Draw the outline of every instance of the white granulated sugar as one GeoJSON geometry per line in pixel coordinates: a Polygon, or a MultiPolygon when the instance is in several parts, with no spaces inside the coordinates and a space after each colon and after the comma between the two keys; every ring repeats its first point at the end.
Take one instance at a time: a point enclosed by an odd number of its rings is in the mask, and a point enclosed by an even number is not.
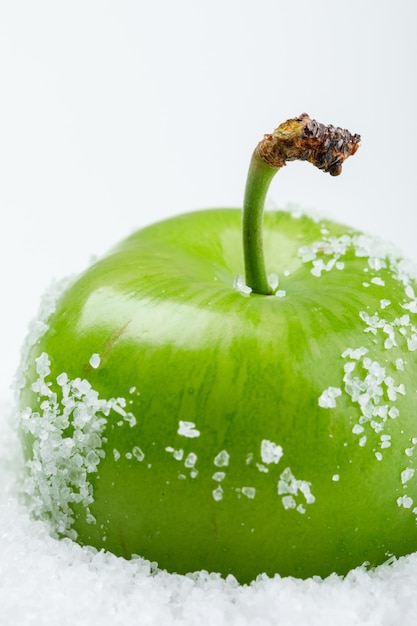
{"type": "MultiPolygon", "coordinates": [[[[298,502],[299,505],[312,504],[315,502],[315,498],[310,489],[311,485],[310,483],[304,480],[297,480],[292,473],[291,469],[288,466],[281,474],[277,486],[277,491],[278,495],[282,496],[281,500],[285,509],[292,508],[296,508],[298,499],[302,496],[304,501],[298,502]]],[[[301,513],[303,512],[304,506],[297,510],[301,513]]]]}
{"type": "Polygon", "coordinates": [[[385,286],[385,282],[382,278],[378,277],[373,277],[370,282],[375,285],[381,286],[385,286]]]}
{"type": "Polygon", "coordinates": [[[213,462],[215,466],[220,467],[227,467],[229,464],[230,456],[226,450],[221,450],[215,457],[213,462]]]}
{"type": "Polygon", "coordinates": [[[414,468],[408,468],[401,472],[401,480],[402,484],[405,484],[414,476],[415,470],[414,468]]]}
{"type": "MultiPolygon", "coordinates": [[[[342,352],[341,356],[345,361],[343,368],[344,373],[342,388],[330,387],[322,392],[318,399],[319,406],[328,409],[336,409],[336,398],[343,394],[347,395],[352,403],[357,407],[359,414],[358,422],[352,426],[352,433],[359,436],[358,441],[360,447],[364,447],[367,442],[366,427],[371,429],[376,433],[383,433],[388,418],[395,419],[400,415],[399,409],[395,404],[399,397],[406,395],[406,389],[404,383],[399,383],[391,376],[387,375],[387,369],[376,361],[367,356],[368,352],[364,347],[354,348],[348,348],[342,352]]],[[[359,317],[366,323],[365,331],[381,329],[386,334],[391,335],[393,327],[380,319],[378,315],[371,316],[362,310],[359,317]]],[[[380,447],[384,449],[392,446],[389,435],[382,434],[380,441],[380,447]]],[[[398,327],[409,321],[403,318],[395,321],[398,327]]],[[[381,461],[382,457],[380,452],[375,452],[376,459],[381,461]]],[[[403,365],[403,361],[397,361],[399,371],[403,365]]]]}
{"type": "Polygon", "coordinates": [[[254,499],[256,495],[256,489],[253,487],[242,487],[240,491],[241,491],[241,493],[249,499],[254,499]]]}
{"type": "Polygon", "coordinates": [[[398,358],[400,359],[396,359],[395,364],[396,369],[402,371],[404,370],[404,359],[398,358]]]}
{"type": "Polygon", "coordinates": [[[284,508],[284,509],[288,510],[289,509],[295,509],[296,507],[296,502],[293,496],[292,495],[282,496],[282,504],[284,508]]]}
{"type": "Polygon", "coordinates": [[[342,354],[342,358],[346,358],[349,357],[354,360],[359,360],[363,356],[364,356],[368,353],[368,349],[364,347],[359,347],[361,348],[353,349],[349,348],[345,350],[342,354]]]}
{"type": "Polygon", "coordinates": [[[266,440],[262,440],[261,445],[261,458],[263,463],[267,464],[278,464],[283,455],[283,451],[282,446],[278,445],[272,441],[266,440]]]}
{"type": "Polygon", "coordinates": [[[380,445],[381,449],[385,449],[391,447],[391,441],[389,439],[383,440],[383,436],[381,436],[381,441],[380,445]]]}
{"type": "MultiPolygon", "coordinates": [[[[35,438],[32,448],[32,458],[26,462],[26,474],[22,489],[28,497],[28,508],[35,517],[50,522],[52,531],[58,535],[64,534],[74,539],[72,503],[82,504],[85,508],[87,521],[94,522],[88,507],[93,503],[93,494],[90,475],[95,473],[104,455],[102,437],[111,409],[122,415],[130,422],[132,417],[124,410],[125,402],[122,398],[102,399],[88,381],[78,378],[70,380],[65,373],[60,373],[55,379],[60,388],[60,396],[51,390],[50,363],[47,353],[42,353],[36,360],[37,379],[32,385],[32,389],[40,396],[40,412],[34,411],[28,407],[19,412],[18,422],[22,433],[35,438]],[[71,437],[67,434],[71,426],[71,437]]],[[[115,459],[119,453],[115,450],[112,455],[115,459]]]]}
{"type": "Polygon", "coordinates": [[[220,484],[214,490],[213,488],[212,494],[213,498],[215,501],[219,501],[223,499],[223,489],[220,484]]]}
{"type": "Polygon", "coordinates": [[[407,346],[409,351],[413,351],[417,350],[417,335],[413,334],[411,338],[407,339],[407,346]]]}
{"type": "Polygon", "coordinates": [[[250,287],[246,285],[244,276],[237,274],[234,280],[233,287],[236,291],[237,291],[243,295],[249,295],[253,291],[250,287]]]}
{"type": "Polygon", "coordinates": [[[397,499],[397,503],[399,507],[402,507],[406,509],[410,509],[413,505],[413,500],[411,497],[404,495],[406,496],[401,496],[397,499]]]}
{"type": "Polygon", "coordinates": [[[141,462],[145,459],[145,455],[144,453],[139,446],[134,446],[132,450],[132,454],[134,458],[140,462],[141,462]]]}
{"type": "Polygon", "coordinates": [[[336,399],[342,395],[342,389],[334,387],[330,387],[322,392],[318,400],[318,403],[321,408],[336,408],[336,399]]]}
{"type": "Polygon", "coordinates": [[[279,278],[277,274],[273,273],[268,276],[268,283],[272,290],[274,291],[278,288],[279,282],[279,278]]]}
{"type": "Polygon", "coordinates": [[[200,432],[196,427],[196,425],[192,422],[179,420],[178,434],[180,435],[187,438],[195,438],[200,436],[200,432]]]}
{"type": "Polygon", "coordinates": [[[100,360],[100,355],[96,353],[94,353],[91,357],[89,361],[90,364],[92,368],[96,369],[100,366],[101,358],[100,360]]]}
{"type": "Polygon", "coordinates": [[[192,452],[190,452],[185,459],[184,464],[185,467],[190,468],[194,468],[198,458],[196,454],[192,452]]]}
{"type": "Polygon", "coordinates": [[[168,445],[165,449],[165,451],[172,454],[174,459],[181,462],[184,456],[184,450],[182,449],[174,449],[173,447],[169,446],[168,445]]]}

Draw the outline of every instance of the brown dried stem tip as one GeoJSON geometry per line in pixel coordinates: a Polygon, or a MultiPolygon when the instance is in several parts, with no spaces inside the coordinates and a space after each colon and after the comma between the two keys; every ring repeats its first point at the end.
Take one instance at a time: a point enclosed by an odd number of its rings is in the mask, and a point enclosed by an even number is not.
{"type": "Polygon", "coordinates": [[[287,120],[278,126],[272,134],[266,134],[257,147],[258,154],[265,163],[274,168],[279,168],[286,165],[286,161],[300,160],[307,161],[333,176],[341,174],[343,162],[357,151],[361,137],[357,134],[352,135],[348,130],[330,125],[326,126],[310,118],[307,113],[303,113],[300,117],[287,120]]]}

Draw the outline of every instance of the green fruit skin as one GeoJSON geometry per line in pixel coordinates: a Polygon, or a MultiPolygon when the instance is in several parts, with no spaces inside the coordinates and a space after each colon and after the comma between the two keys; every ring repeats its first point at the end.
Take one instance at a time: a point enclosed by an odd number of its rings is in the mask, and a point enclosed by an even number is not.
{"type": "MultiPolygon", "coordinates": [[[[41,413],[39,394],[30,388],[37,378],[34,359],[45,352],[51,360],[50,382],[62,373],[88,380],[101,398],[124,398],[137,423],[131,427],[112,409],[103,436],[104,457],[89,476],[94,500],[89,509],[97,522],[89,521],[85,506],[74,504],[76,540],[128,558],[134,553],[151,560],[170,572],[185,573],[201,569],[233,575],[243,584],[260,574],[305,577],[345,572],[366,562],[373,566],[417,549],[417,525],[413,506],[399,506],[396,499],[407,496],[417,503],[417,480],[413,477],[403,485],[402,471],[416,469],[412,441],[417,435],[417,355],[402,343],[386,349],[384,331],[369,332],[359,313],[363,311],[393,320],[404,315],[405,286],[387,269],[370,270],[367,257],[356,256],[350,248],[342,258],[345,267],[312,275],[312,265],[296,254],[301,247],[322,239],[323,227],[334,237],[353,233],[347,227],[279,211],[266,213],[263,231],[267,268],[278,275],[285,297],[240,294],[233,286],[236,274],[243,274],[240,210],[220,209],[186,214],[151,226],[133,234],[85,272],[61,296],[44,334],[32,347],[23,366],[25,378],[20,405],[41,413]],[[360,407],[343,388],[345,349],[367,348],[367,356],[379,363],[406,392],[390,402],[385,388],[381,403],[398,408],[399,417],[385,421],[382,433],[389,436],[390,447],[381,446],[381,433],[365,423],[366,445],[358,445],[359,435],[351,431],[361,416],[360,407]],[[308,482],[315,501],[308,503],[299,488],[292,499],[306,512],[284,507],[277,484],[288,466],[296,480],[308,482]],[[261,461],[261,441],[272,441],[284,451],[278,463],[261,461]],[[329,386],[343,389],[333,408],[319,406],[319,398],[329,386]],[[200,436],[188,437],[178,433],[180,420],[193,423],[200,436]],[[225,449],[229,456],[228,466],[215,465],[216,456],[225,449]],[[190,452],[198,457],[191,468],[184,463],[190,452]],[[91,354],[100,354],[100,366],[90,365],[91,354]],[[135,445],[145,454],[141,461],[131,452],[135,445]],[[383,277],[385,286],[369,282],[373,276],[383,277]],[[382,312],[380,299],[389,299],[391,304],[382,312]],[[396,363],[400,357],[407,363],[401,371],[396,363]],[[184,450],[182,459],[175,458],[174,451],[184,450]],[[220,484],[222,498],[212,496],[220,484]]],[[[36,438],[26,431],[22,436],[27,460],[31,459],[36,438]]],[[[45,504],[44,519],[50,515],[45,504]]]]}

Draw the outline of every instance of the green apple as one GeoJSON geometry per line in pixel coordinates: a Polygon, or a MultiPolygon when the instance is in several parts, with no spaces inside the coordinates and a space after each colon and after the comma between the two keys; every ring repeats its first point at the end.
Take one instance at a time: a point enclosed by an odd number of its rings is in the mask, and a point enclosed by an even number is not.
{"type": "Polygon", "coordinates": [[[25,491],[32,514],[50,522],[55,536],[65,536],[126,557],[139,554],[171,572],[183,573],[203,569],[232,575],[244,584],[262,573],[304,577],[346,572],[365,562],[372,566],[417,549],[417,487],[416,462],[417,428],[417,284],[408,265],[391,247],[342,225],[285,211],[262,212],[266,192],[275,172],[289,160],[302,158],[333,174],[339,174],[343,160],[358,148],[359,136],[314,122],[304,115],[283,124],[259,144],[252,159],[245,198],[242,247],[242,211],[235,209],[206,210],[175,217],[135,232],[63,290],[51,313],[39,325],[23,360],[19,423],[26,459],[25,491]]]}

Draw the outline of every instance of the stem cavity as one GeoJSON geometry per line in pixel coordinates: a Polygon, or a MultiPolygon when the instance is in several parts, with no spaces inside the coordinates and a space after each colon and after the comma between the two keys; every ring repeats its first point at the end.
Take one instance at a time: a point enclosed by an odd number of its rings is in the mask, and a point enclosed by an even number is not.
{"type": "Polygon", "coordinates": [[[301,116],[287,120],[277,127],[272,134],[266,134],[254,151],[249,168],[244,198],[243,215],[243,244],[245,264],[245,276],[246,284],[254,293],[268,295],[272,294],[272,289],[269,285],[264,262],[262,235],[264,203],[272,179],[280,168],[286,165],[287,161],[300,160],[307,161],[333,176],[341,174],[343,162],[350,156],[354,155],[359,147],[360,135],[351,133],[344,129],[330,125],[326,126],[310,118],[305,112],[301,116]]]}

